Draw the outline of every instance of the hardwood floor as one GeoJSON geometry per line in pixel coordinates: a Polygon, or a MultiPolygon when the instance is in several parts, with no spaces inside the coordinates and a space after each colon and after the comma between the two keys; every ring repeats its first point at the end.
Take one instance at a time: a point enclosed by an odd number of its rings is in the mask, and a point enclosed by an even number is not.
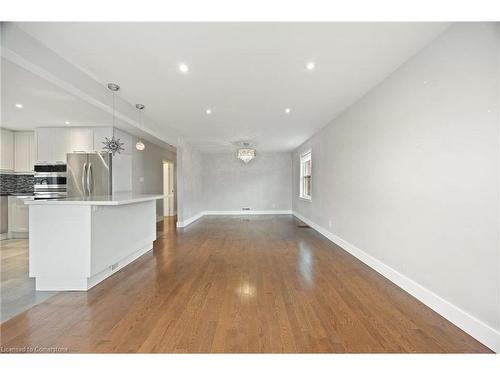
{"type": "Polygon", "coordinates": [[[490,352],[487,348],[356,259],[311,229],[298,227],[299,222],[291,216],[242,216],[236,217],[206,217],[183,230],[176,231],[172,220],[163,222],[153,250],[89,291],[60,293],[1,325],[1,345],[6,348],[34,346],[67,348],[71,352],[178,352],[182,353],[287,352],[357,353],[408,352],[490,352]]]}

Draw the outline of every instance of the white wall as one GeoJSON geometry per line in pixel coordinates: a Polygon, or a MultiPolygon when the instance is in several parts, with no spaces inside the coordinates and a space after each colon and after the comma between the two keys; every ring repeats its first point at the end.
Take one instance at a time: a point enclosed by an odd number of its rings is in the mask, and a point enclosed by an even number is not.
{"type": "Polygon", "coordinates": [[[499,53],[500,33],[498,24],[456,24],[382,83],[294,152],[293,161],[293,210],[377,259],[493,328],[500,330],[499,190],[499,53]],[[299,200],[299,154],[312,148],[313,169],[312,202],[299,200]]]}
{"type": "Polygon", "coordinates": [[[204,208],[208,211],[241,211],[243,207],[249,207],[252,211],[267,210],[291,210],[291,153],[258,153],[254,160],[246,164],[236,158],[234,152],[229,153],[211,153],[203,154],[203,174],[204,208]]]}
{"type": "Polygon", "coordinates": [[[191,219],[202,213],[204,209],[203,202],[202,173],[202,154],[187,143],[183,143],[177,150],[177,221],[180,223],[187,222],[191,219]]]}

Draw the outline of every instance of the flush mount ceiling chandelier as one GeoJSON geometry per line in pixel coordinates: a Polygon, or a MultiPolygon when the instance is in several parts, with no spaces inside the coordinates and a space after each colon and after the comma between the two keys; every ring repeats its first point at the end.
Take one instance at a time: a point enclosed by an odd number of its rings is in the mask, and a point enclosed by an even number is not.
{"type": "Polygon", "coordinates": [[[238,145],[240,145],[244,147],[238,149],[237,152],[237,158],[244,162],[246,164],[253,160],[256,156],[256,151],[254,148],[248,147],[252,145],[251,144],[247,142],[242,142],[238,145]]]}
{"type": "Polygon", "coordinates": [[[256,157],[256,153],[255,149],[247,148],[241,148],[243,149],[238,149],[237,154],[237,158],[243,161],[245,164],[248,163],[256,157]]]}

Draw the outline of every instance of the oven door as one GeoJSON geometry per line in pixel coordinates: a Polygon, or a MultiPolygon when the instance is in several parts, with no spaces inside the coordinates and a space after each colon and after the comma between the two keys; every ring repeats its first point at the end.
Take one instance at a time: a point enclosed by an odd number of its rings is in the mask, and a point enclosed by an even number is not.
{"type": "Polygon", "coordinates": [[[34,187],[35,191],[38,190],[66,189],[66,173],[35,173],[34,178],[34,187]]]}

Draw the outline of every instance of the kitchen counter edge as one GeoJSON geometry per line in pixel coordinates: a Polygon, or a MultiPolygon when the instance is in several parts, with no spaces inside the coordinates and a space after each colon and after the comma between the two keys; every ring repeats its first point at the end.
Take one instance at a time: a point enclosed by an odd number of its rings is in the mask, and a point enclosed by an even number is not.
{"type": "Polygon", "coordinates": [[[25,204],[30,205],[80,205],[89,206],[94,205],[113,206],[137,203],[154,200],[163,199],[165,195],[159,194],[140,194],[126,195],[118,194],[116,195],[94,197],[90,199],[76,198],[50,199],[42,200],[35,200],[25,201],[25,204]]]}

